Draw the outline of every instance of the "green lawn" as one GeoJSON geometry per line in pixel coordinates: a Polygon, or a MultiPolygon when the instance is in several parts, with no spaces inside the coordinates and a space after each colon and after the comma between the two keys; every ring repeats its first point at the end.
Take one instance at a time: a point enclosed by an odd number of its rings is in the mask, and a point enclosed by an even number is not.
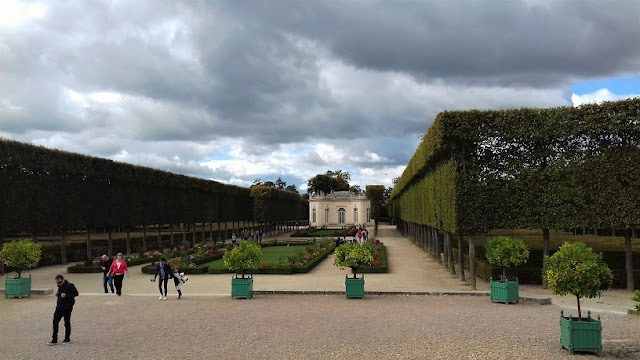
{"type": "MultiPolygon", "coordinates": [[[[294,256],[301,252],[307,247],[303,245],[299,245],[297,246],[276,246],[266,247],[262,248],[264,256],[263,262],[271,264],[275,262],[278,258],[282,257],[287,258],[291,256],[294,256]]],[[[201,265],[201,266],[206,267],[211,267],[215,269],[225,269],[222,259],[218,260],[201,265]]]]}
{"type": "Polygon", "coordinates": [[[314,236],[336,236],[331,234],[334,233],[337,231],[341,231],[343,230],[329,229],[319,229],[321,230],[316,230],[311,233],[314,236]]]}

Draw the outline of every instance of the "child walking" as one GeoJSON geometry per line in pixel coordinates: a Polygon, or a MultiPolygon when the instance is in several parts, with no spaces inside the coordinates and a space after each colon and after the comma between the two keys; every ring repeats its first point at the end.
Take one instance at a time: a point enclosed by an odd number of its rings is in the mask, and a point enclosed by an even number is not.
{"type": "Polygon", "coordinates": [[[181,289],[188,280],[188,277],[183,273],[179,273],[177,268],[176,266],[173,270],[173,277],[174,283],[176,290],[178,293],[178,299],[181,299],[182,295],[181,289]]]}

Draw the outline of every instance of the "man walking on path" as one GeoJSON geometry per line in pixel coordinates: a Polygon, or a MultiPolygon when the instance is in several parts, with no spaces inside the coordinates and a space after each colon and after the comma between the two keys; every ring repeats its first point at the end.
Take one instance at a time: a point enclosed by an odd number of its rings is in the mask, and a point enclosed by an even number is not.
{"type": "Polygon", "coordinates": [[[59,323],[62,318],[64,318],[65,330],[65,336],[62,344],[66,344],[70,343],[71,325],[71,315],[75,301],[75,297],[79,295],[75,285],[64,279],[63,275],[56,275],[55,280],[58,288],[55,294],[57,298],[57,303],[53,318],[53,332],[52,339],[49,345],[56,345],[58,337],[59,323]]]}
{"type": "Polygon", "coordinates": [[[150,281],[155,282],[157,277],[160,276],[160,281],[158,282],[158,286],[160,293],[159,300],[167,300],[167,289],[168,279],[173,276],[173,273],[170,266],[166,261],[166,258],[161,258],[156,267],[156,271],[152,280],[150,281]],[[164,286],[164,292],[162,291],[164,286]]]}
{"type": "Polygon", "coordinates": [[[100,265],[103,272],[103,285],[105,294],[108,294],[108,290],[107,285],[108,284],[112,293],[114,293],[113,277],[109,276],[109,271],[113,260],[105,254],[106,255],[102,255],[100,262],[100,265]]]}

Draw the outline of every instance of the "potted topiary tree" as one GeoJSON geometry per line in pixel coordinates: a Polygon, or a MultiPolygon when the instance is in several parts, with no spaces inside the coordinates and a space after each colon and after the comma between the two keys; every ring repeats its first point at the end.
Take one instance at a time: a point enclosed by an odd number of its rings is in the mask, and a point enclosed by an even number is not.
{"type": "Polygon", "coordinates": [[[490,278],[491,300],[493,302],[498,301],[506,304],[519,301],[519,282],[517,278],[513,281],[508,280],[506,274],[506,269],[526,263],[530,254],[526,246],[522,240],[503,236],[499,236],[491,239],[485,246],[485,254],[488,262],[492,265],[497,266],[502,268],[503,274],[499,282],[494,281],[490,278]]]}
{"type": "Polygon", "coordinates": [[[230,251],[225,251],[223,258],[224,265],[232,271],[236,273],[232,280],[232,287],[231,294],[233,298],[251,298],[253,290],[253,274],[245,278],[245,275],[248,271],[257,269],[261,267],[263,256],[263,252],[259,245],[253,242],[244,241],[230,251]]]}
{"type": "Polygon", "coordinates": [[[36,267],[41,257],[41,249],[40,245],[34,243],[29,239],[22,239],[16,241],[5,243],[0,253],[0,258],[8,266],[15,268],[16,272],[15,278],[11,279],[7,276],[5,280],[5,297],[14,296],[21,298],[26,295],[30,297],[31,291],[31,275],[27,278],[22,278],[22,271],[36,267]]]}
{"type": "Polygon", "coordinates": [[[602,327],[599,315],[597,320],[592,319],[589,311],[586,318],[581,317],[580,298],[585,296],[589,298],[600,297],[602,291],[611,287],[613,278],[612,274],[607,264],[603,262],[601,254],[594,253],[592,249],[588,247],[582,242],[575,243],[564,243],[559,250],[545,261],[545,269],[543,275],[548,283],[548,288],[555,294],[563,296],[569,294],[576,296],[578,313],[578,317],[574,318],[570,315],[566,318],[561,310],[560,321],[561,345],[569,350],[571,355],[576,351],[587,351],[601,354],[602,349],[601,334],[602,327]]]}
{"type": "Polygon", "coordinates": [[[353,278],[349,278],[349,276],[345,274],[345,294],[347,298],[364,298],[364,274],[361,278],[357,278],[357,271],[359,267],[366,265],[371,266],[374,260],[374,250],[370,244],[362,243],[346,243],[339,246],[335,249],[334,260],[334,264],[342,270],[346,267],[352,268],[353,278]]]}

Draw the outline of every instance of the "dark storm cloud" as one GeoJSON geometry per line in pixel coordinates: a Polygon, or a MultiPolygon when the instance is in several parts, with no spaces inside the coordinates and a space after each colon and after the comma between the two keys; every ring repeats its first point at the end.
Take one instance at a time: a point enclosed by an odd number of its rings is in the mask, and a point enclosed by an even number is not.
{"type": "Polygon", "coordinates": [[[72,151],[101,156],[205,178],[250,181],[257,177],[273,181],[275,172],[300,179],[347,165],[377,170],[406,164],[424,133],[438,112],[448,109],[531,107],[548,107],[570,104],[570,86],[575,80],[640,72],[640,3],[633,1],[566,1],[562,0],[488,1],[254,1],[177,2],[167,1],[47,2],[45,15],[19,27],[0,27],[0,135],[72,151]],[[198,162],[212,157],[224,146],[230,147],[238,160],[250,159],[256,167],[265,168],[265,176],[256,176],[246,163],[243,168],[216,166],[204,167],[198,162]],[[318,153],[327,150],[301,150],[297,161],[283,153],[282,145],[313,146],[319,143],[333,146],[336,152],[347,151],[348,157],[337,158],[318,153]]]}
{"type": "Polygon", "coordinates": [[[236,14],[280,31],[300,34],[327,45],[336,55],[357,66],[383,71],[409,72],[419,78],[441,78],[460,83],[487,82],[506,85],[549,86],[564,82],[573,77],[610,76],[614,73],[636,72],[640,70],[640,22],[638,18],[640,3],[632,1],[547,1],[543,2],[499,1],[401,1],[390,4],[386,1],[344,1],[302,2],[293,1],[260,3],[258,10],[255,3],[233,2],[226,5],[236,10],[236,14]]]}

